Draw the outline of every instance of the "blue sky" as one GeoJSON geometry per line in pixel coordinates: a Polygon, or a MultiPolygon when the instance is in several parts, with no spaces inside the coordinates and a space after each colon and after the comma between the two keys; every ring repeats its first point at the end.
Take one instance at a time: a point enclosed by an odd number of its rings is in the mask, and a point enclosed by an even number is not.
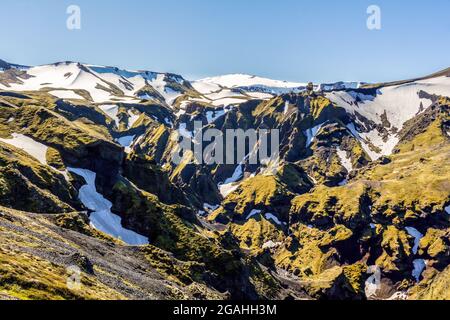
{"type": "Polygon", "coordinates": [[[424,75],[450,66],[450,18],[450,0],[417,1],[397,0],[348,0],[342,1],[320,0],[137,0],[118,1],[98,0],[1,0],[0,39],[0,59],[23,64],[34,65],[67,60],[117,66],[125,68],[172,72],[191,78],[232,73],[246,73],[286,80],[323,82],[343,80],[378,81],[394,80],[424,75]],[[367,7],[372,4],[379,5],[382,15],[382,30],[372,32],[366,28],[367,7]],[[66,28],[66,7],[71,4],[80,5],[82,30],[70,31],[66,28]]]}

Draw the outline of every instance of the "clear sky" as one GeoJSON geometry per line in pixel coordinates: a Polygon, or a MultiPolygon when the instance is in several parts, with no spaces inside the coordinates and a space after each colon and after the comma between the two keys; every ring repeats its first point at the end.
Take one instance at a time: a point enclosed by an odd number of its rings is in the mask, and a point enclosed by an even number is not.
{"type": "Polygon", "coordinates": [[[10,62],[33,65],[69,60],[127,68],[179,73],[189,79],[231,73],[245,73],[285,80],[325,82],[342,80],[377,81],[395,80],[428,74],[450,66],[450,0],[308,0],[126,0],[0,0],[0,58],[10,62]],[[382,30],[371,31],[366,27],[367,7],[374,3],[381,8],[382,30]],[[73,3],[81,8],[81,30],[68,30],[66,9],[73,3]]]}

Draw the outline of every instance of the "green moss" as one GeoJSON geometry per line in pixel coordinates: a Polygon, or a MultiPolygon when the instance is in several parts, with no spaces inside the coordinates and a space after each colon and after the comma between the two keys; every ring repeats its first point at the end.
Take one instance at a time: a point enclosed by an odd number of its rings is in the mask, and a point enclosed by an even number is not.
{"type": "Polygon", "coordinates": [[[397,229],[394,225],[390,225],[383,231],[381,246],[383,250],[382,254],[376,261],[376,265],[380,266],[384,272],[402,272],[406,271],[409,267],[406,263],[405,257],[410,256],[412,252],[412,248],[410,243],[410,239],[408,235],[405,231],[397,229]]]}
{"type": "Polygon", "coordinates": [[[247,220],[245,222],[235,223],[230,223],[230,230],[236,238],[240,240],[240,245],[242,249],[250,250],[255,254],[261,251],[264,243],[269,241],[278,242],[283,241],[284,237],[283,232],[279,228],[269,221],[263,217],[259,216],[258,217],[247,220]]]}
{"type": "Polygon", "coordinates": [[[150,245],[141,248],[150,265],[170,280],[174,281],[181,285],[187,285],[191,284],[195,281],[201,281],[201,270],[205,267],[200,264],[193,262],[181,262],[172,257],[166,252],[158,248],[150,245]]]}
{"type": "Polygon", "coordinates": [[[367,270],[367,266],[365,264],[361,263],[357,263],[349,266],[346,266],[343,268],[344,272],[344,274],[348,280],[348,281],[355,292],[358,293],[362,294],[362,292],[364,288],[364,276],[367,270]]]}
{"type": "Polygon", "coordinates": [[[64,171],[66,169],[64,164],[63,160],[59,151],[51,147],[47,149],[47,150],[46,158],[47,164],[56,169],[60,171],[64,171]]]}
{"type": "Polygon", "coordinates": [[[367,195],[367,187],[361,183],[356,183],[340,187],[331,188],[322,185],[315,188],[311,193],[298,196],[292,200],[292,205],[290,211],[294,219],[322,226],[332,225],[334,223],[341,223],[352,229],[366,224],[368,218],[364,208],[363,204],[367,195]]]}
{"type": "Polygon", "coordinates": [[[432,270],[432,272],[425,274],[425,279],[418,284],[410,290],[410,300],[450,300],[450,266],[447,266],[441,273],[436,270],[432,270]]]}
{"type": "Polygon", "coordinates": [[[3,186],[0,190],[0,204],[8,207],[31,212],[50,213],[70,211],[74,211],[73,207],[77,202],[74,198],[73,190],[70,185],[66,182],[62,174],[51,168],[43,165],[23,151],[12,146],[0,142],[0,184],[3,186]]]}
{"type": "Polygon", "coordinates": [[[227,197],[223,203],[223,206],[233,208],[233,212],[239,215],[243,215],[256,207],[274,207],[277,202],[283,202],[285,199],[287,203],[293,195],[284,184],[282,184],[276,176],[265,176],[259,175],[248,179],[241,183],[237,190],[233,192],[227,197]]]}
{"type": "Polygon", "coordinates": [[[332,102],[328,99],[322,96],[310,96],[310,111],[314,119],[318,119],[325,108],[326,108],[333,105],[332,102]]]}
{"type": "Polygon", "coordinates": [[[108,288],[89,275],[82,273],[81,280],[81,290],[70,290],[67,285],[68,274],[65,268],[51,263],[47,261],[20,251],[6,251],[5,248],[0,248],[0,292],[19,299],[32,300],[58,300],[67,299],[71,300],[88,299],[125,299],[125,297],[111,289],[108,288]]]}
{"type": "Polygon", "coordinates": [[[352,234],[350,230],[341,225],[327,231],[308,227],[302,224],[291,225],[292,233],[281,248],[277,250],[274,256],[275,262],[277,266],[286,270],[298,276],[302,279],[309,279],[322,273],[331,267],[340,263],[337,260],[338,252],[335,247],[347,241],[352,234]]]}
{"type": "Polygon", "coordinates": [[[441,257],[444,258],[450,255],[450,249],[446,242],[449,242],[449,237],[450,231],[446,230],[440,230],[432,228],[428,228],[427,232],[420,242],[420,254],[425,254],[434,259],[441,257]]]}

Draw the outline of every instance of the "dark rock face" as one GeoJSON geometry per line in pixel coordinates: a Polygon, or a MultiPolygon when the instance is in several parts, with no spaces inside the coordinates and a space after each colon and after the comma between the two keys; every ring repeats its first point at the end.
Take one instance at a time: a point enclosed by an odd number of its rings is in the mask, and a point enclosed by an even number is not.
{"type": "Polygon", "coordinates": [[[122,174],[131,181],[133,181],[139,188],[144,190],[157,196],[161,202],[168,204],[178,204],[187,205],[188,203],[183,193],[180,189],[170,182],[169,178],[166,173],[161,170],[160,167],[144,158],[134,155],[133,155],[129,158],[125,159],[122,171],[122,174]]]}

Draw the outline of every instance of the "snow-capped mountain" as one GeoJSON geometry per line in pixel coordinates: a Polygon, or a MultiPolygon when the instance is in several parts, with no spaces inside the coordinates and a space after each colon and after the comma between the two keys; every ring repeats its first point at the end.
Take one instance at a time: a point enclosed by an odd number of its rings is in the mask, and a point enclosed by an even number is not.
{"type": "MultiPolygon", "coordinates": [[[[174,115],[178,117],[186,113],[186,108],[191,104],[198,104],[216,109],[208,118],[212,121],[226,113],[230,106],[238,105],[247,101],[257,99],[267,100],[282,94],[304,92],[309,84],[276,80],[243,74],[233,74],[202,79],[190,82],[179,75],[146,71],[130,71],[117,68],[69,62],[64,62],[34,67],[27,67],[0,61],[0,67],[3,71],[0,81],[0,89],[14,91],[45,91],[57,98],[71,100],[85,100],[97,104],[118,123],[116,116],[118,110],[113,104],[137,104],[147,101],[155,101],[178,111],[174,115]],[[110,109],[114,111],[112,116],[110,109]]],[[[345,109],[353,120],[348,126],[353,135],[360,140],[365,150],[374,160],[384,155],[390,155],[399,140],[399,134],[405,122],[427,109],[433,102],[433,95],[450,95],[450,79],[445,71],[427,77],[394,83],[382,84],[374,86],[359,82],[342,82],[314,85],[315,92],[321,92],[336,105],[345,109]]]]}
{"type": "MultiPolygon", "coordinates": [[[[153,99],[171,105],[175,99],[184,93],[188,89],[184,86],[185,81],[181,76],[165,73],[160,73],[145,71],[128,71],[117,68],[84,64],[73,62],[62,62],[54,64],[45,65],[23,69],[14,67],[3,70],[8,76],[0,81],[0,89],[16,91],[29,91],[44,90],[56,97],[64,99],[84,99],[97,103],[121,102],[132,103],[138,103],[144,99],[153,99]]],[[[15,65],[6,64],[10,67],[15,65]]]]}
{"type": "Polygon", "coordinates": [[[205,78],[192,82],[195,89],[203,94],[209,94],[222,90],[220,89],[241,90],[250,93],[261,93],[272,94],[270,95],[304,90],[308,83],[300,83],[276,80],[243,74],[230,74],[221,76],[205,78]]]}
{"type": "Polygon", "coordinates": [[[340,81],[340,82],[324,84],[326,83],[318,84],[317,89],[319,91],[332,91],[339,90],[352,89],[356,89],[365,84],[366,83],[356,82],[346,82],[340,81]]]}
{"type": "Polygon", "coordinates": [[[399,134],[407,121],[420,114],[431,106],[435,101],[437,96],[450,96],[450,77],[440,76],[432,78],[412,81],[401,84],[386,84],[374,88],[341,90],[324,93],[325,96],[337,105],[343,107],[352,117],[355,121],[349,127],[353,134],[360,139],[363,147],[373,160],[385,155],[390,155],[399,141],[399,134]]]}
{"type": "MultiPolygon", "coordinates": [[[[238,104],[253,99],[269,99],[276,95],[287,93],[304,91],[309,84],[275,80],[242,74],[234,74],[202,79],[189,82],[181,76],[173,74],[148,71],[133,71],[125,70],[114,67],[99,66],[74,62],[61,62],[53,64],[33,67],[28,67],[0,61],[0,69],[5,73],[0,81],[0,89],[16,91],[26,91],[45,90],[57,98],[66,99],[85,99],[95,103],[138,103],[144,100],[156,100],[172,107],[178,98],[186,94],[188,95],[181,100],[210,104],[217,106],[226,106],[232,104],[238,104]]],[[[357,87],[357,83],[348,83],[340,82],[335,84],[314,85],[314,89],[329,91],[357,87]]]]}

